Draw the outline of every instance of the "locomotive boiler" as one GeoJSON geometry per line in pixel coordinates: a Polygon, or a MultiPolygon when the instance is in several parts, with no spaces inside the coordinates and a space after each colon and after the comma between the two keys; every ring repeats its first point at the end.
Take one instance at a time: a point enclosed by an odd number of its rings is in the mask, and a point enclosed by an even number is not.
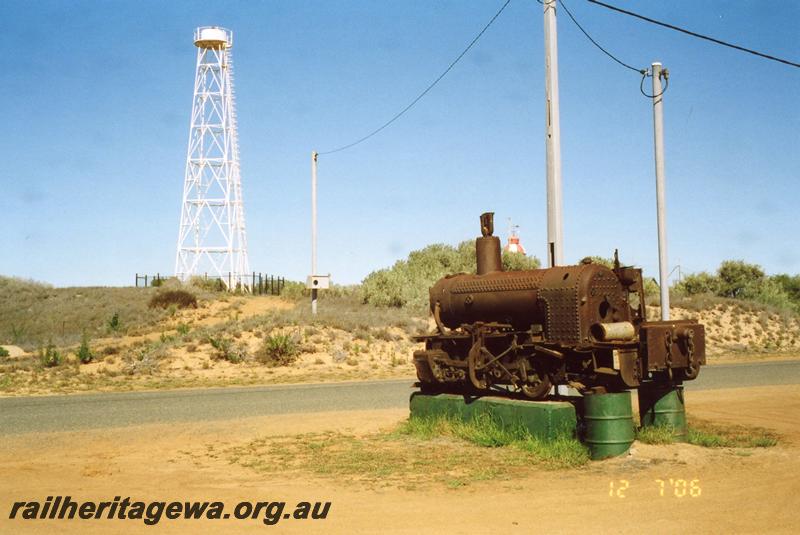
{"type": "Polygon", "coordinates": [[[481,214],[481,236],[476,241],[477,274],[454,274],[439,280],[430,290],[430,309],[436,324],[435,333],[415,337],[426,346],[412,355],[420,385],[424,393],[446,391],[479,393],[499,389],[537,399],[545,398],[553,385],[569,385],[583,392],[611,392],[634,388],[649,382],[677,385],[698,375],[700,366],[705,363],[704,326],[692,320],[647,321],[642,269],[621,266],[616,252],[612,269],[585,258],[579,265],[520,271],[503,271],[499,238],[493,236],[493,213],[481,214]]]}

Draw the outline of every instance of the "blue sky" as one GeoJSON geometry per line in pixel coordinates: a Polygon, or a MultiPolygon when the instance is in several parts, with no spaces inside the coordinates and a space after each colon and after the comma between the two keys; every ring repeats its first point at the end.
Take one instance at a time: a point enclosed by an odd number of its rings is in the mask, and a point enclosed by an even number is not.
{"type": "MultiPolygon", "coordinates": [[[[173,269],[194,73],[193,29],[202,25],[221,25],[234,30],[242,172],[251,267],[301,280],[310,271],[309,153],[341,146],[373,130],[404,106],[443,70],[498,9],[502,1],[64,2],[5,1],[1,5],[0,95],[5,127],[0,132],[0,210],[4,215],[0,241],[0,274],[31,278],[59,285],[132,285],[134,272],[168,273],[173,269]]],[[[456,243],[476,236],[480,212],[492,210],[504,238],[508,217],[521,226],[521,239],[530,253],[545,258],[544,115],[542,7],[534,0],[514,0],[457,68],[402,119],[365,144],[319,159],[319,267],[337,282],[352,283],[432,242],[456,243]]],[[[607,11],[582,0],[565,1],[593,37],[628,63],[643,67],[658,59],[671,71],[670,87],[665,97],[665,140],[670,262],[687,272],[715,269],[723,259],[740,258],[763,265],[769,273],[800,272],[800,217],[796,214],[800,175],[800,112],[796,101],[800,70],[717,46],[607,11]]],[[[639,93],[639,76],[613,63],[589,43],[562,13],[559,19],[565,258],[569,263],[591,254],[608,256],[618,246],[622,259],[657,274],[651,103],[639,93]]],[[[636,1],[615,0],[616,5],[795,61],[800,60],[800,2],[636,1]]]]}

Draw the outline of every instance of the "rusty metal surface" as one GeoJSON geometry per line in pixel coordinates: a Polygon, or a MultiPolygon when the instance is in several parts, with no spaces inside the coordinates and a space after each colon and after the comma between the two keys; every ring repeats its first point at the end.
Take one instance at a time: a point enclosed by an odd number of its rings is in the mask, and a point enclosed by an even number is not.
{"type": "Polygon", "coordinates": [[[568,384],[585,391],[612,391],[638,387],[644,381],[675,383],[696,377],[705,359],[704,327],[695,321],[644,322],[644,296],[641,269],[620,266],[615,252],[615,264],[612,269],[586,259],[578,265],[514,272],[502,272],[499,240],[493,236],[492,212],[481,215],[481,236],[476,240],[477,274],[458,274],[438,280],[430,290],[430,306],[437,325],[437,333],[419,337],[426,345],[426,350],[414,352],[414,361],[423,389],[470,389],[479,391],[504,386],[532,398],[546,396],[551,384],[568,384]],[[625,335],[608,336],[610,330],[623,328],[625,335]]]}

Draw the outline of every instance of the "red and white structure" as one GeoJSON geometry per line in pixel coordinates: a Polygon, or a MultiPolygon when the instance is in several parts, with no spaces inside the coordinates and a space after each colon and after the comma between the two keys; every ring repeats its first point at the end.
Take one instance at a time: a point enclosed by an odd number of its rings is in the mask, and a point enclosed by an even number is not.
{"type": "Polygon", "coordinates": [[[504,248],[504,251],[510,253],[519,253],[525,255],[525,250],[520,241],[518,233],[519,225],[511,225],[509,221],[510,229],[509,227],[509,233],[508,242],[504,248]]]}
{"type": "Polygon", "coordinates": [[[233,44],[232,31],[219,27],[201,27],[194,32],[194,43],[197,48],[196,71],[183,194],[175,267],[175,276],[184,281],[192,276],[205,274],[222,280],[228,289],[249,288],[248,278],[249,268],[240,172],[238,140],[231,51],[233,44]]]}

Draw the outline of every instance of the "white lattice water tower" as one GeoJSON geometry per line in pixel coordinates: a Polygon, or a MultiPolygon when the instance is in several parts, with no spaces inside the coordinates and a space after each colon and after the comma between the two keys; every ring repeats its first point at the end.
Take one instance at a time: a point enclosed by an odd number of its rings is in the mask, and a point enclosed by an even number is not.
{"type": "Polygon", "coordinates": [[[228,289],[248,287],[249,267],[240,171],[232,56],[233,36],[231,31],[218,27],[201,27],[194,32],[194,43],[197,48],[197,55],[194,91],[175,267],[175,276],[184,281],[193,276],[206,276],[221,279],[228,289]]]}

